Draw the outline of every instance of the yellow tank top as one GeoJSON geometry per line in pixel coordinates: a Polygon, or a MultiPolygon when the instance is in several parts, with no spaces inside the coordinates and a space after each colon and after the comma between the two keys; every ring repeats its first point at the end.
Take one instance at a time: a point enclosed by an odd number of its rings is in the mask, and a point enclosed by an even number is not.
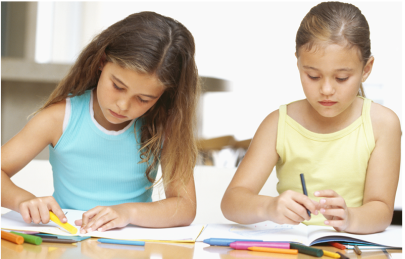
{"type": "MultiPolygon", "coordinates": [[[[300,180],[300,174],[304,172],[308,196],[312,199],[318,201],[320,199],[313,195],[316,190],[332,189],[344,198],[348,207],[358,207],[362,205],[366,172],[370,156],[375,146],[375,142],[371,123],[370,112],[371,100],[364,98],[362,111],[362,115],[349,126],[337,132],[326,134],[322,134],[311,132],[287,115],[287,105],[281,105],[279,111],[279,117],[276,149],[279,156],[280,157],[276,165],[277,176],[279,180],[276,191],[280,194],[287,190],[291,190],[302,193],[302,188],[300,180]]],[[[309,225],[324,225],[325,217],[319,213],[318,215],[311,215],[311,220],[302,223],[309,225]]]]}

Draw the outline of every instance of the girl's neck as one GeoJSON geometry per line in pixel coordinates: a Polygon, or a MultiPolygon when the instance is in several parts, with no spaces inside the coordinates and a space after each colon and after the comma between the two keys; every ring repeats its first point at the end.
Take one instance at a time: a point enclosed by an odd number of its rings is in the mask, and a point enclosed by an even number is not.
{"type": "Polygon", "coordinates": [[[332,117],[325,117],[321,115],[311,106],[309,102],[305,99],[303,103],[303,110],[302,108],[303,118],[302,125],[309,130],[316,133],[325,134],[336,132],[342,130],[350,125],[361,116],[363,102],[360,98],[356,98],[354,102],[341,113],[339,115],[332,117]]]}

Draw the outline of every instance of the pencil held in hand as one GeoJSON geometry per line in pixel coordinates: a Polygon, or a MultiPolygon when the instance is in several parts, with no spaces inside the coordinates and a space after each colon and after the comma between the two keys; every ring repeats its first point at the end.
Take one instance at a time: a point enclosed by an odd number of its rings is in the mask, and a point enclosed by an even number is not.
{"type": "Polygon", "coordinates": [[[51,211],[50,212],[50,220],[54,222],[60,226],[65,229],[70,233],[72,234],[76,234],[78,229],[68,223],[62,223],[56,215],[51,211]]]}
{"type": "MultiPolygon", "coordinates": [[[[305,181],[304,174],[300,174],[301,182],[304,195],[308,196],[307,189],[306,190],[306,185],[305,181]]],[[[307,208],[307,212],[310,217],[311,215],[311,214],[309,210],[307,208]]]]}

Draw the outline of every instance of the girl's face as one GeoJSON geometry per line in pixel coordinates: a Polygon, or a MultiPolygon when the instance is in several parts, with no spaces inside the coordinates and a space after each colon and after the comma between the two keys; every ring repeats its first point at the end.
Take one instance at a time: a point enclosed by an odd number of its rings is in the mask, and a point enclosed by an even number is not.
{"type": "Polygon", "coordinates": [[[359,90],[360,84],[365,81],[371,72],[374,58],[370,58],[365,66],[356,47],[350,48],[345,47],[335,44],[330,44],[325,47],[314,50],[307,51],[303,48],[300,49],[297,63],[304,92],[309,103],[321,116],[328,117],[334,117],[340,114],[350,106],[355,100],[359,90]]]}
{"type": "Polygon", "coordinates": [[[132,120],[141,116],[149,110],[158,100],[164,91],[164,88],[155,75],[142,74],[132,70],[123,68],[120,66],[111,62],[106,62],[101,68],[102,72],[98,82],[96,100],[93,105],[94,109],[94,115],[96,120],[100,125],[109,130],[119,130],[123,128],[132,120]]]}

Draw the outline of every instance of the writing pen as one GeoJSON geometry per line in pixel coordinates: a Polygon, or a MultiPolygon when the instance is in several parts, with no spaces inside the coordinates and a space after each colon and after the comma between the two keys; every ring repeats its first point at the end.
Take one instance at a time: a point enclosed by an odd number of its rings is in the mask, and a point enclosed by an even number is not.
{"type": "MultiPolygon", "coordinates": [[[[302,187],[304,195],[308,196],[307,190],[305,182],[304,174],[302,173],[301,172],[300,176],[302,187]]],[[[309,216],[311,216],[311,212],[307,209],[307,212],[309,216]]]]}

